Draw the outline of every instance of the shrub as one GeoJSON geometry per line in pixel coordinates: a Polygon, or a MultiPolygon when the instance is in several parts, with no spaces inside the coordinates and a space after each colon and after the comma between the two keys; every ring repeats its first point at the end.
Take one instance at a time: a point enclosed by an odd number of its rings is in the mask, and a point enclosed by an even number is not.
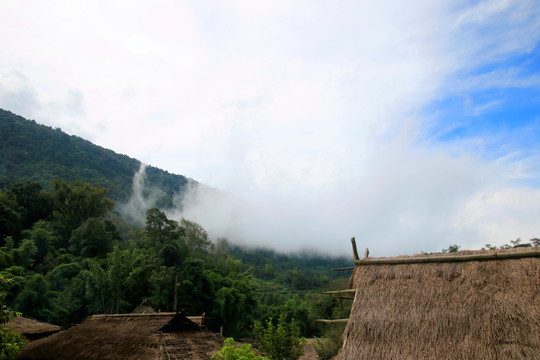
{"type": "Polygon", "coordinates": [[[233,338],[227,338],[224,342],[224,347],[220,350],[216,354],[212,356],[211,360],[267,360],[267,358],[262,356],[256,355],[250,344],[244,344],[237,348],[233,338]]]}
{"type": "Polygon", "coordinates": [[[268,320],[266,328],[259,321],[255,322],[254,329],[254,335],[258,342],[258,348],[272,360],[296,360],[303,355],[306,343],[306,339],[299,336],[299,329],[296,325],[293,318],[292,323],[287,323],[285,315],[281,315],[276,326],[273,322],[271,318],[268,320]]]}
{"type": "Polygon", "coordinates": [[[318,355],[321,360],[328,360],[334,357],[338,353],[341,348],[343,344],[343,336],[344,326],[332,326],[325,334],[324,338],[316,338],[315,342],[313,346],[318,355]]]}

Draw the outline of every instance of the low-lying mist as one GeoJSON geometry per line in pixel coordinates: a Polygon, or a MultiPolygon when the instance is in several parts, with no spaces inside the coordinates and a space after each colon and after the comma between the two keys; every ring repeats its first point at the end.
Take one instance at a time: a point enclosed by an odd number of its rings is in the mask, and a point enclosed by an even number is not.
{"type": "MultiPolygon", "coordinates": [[[[465,249],[478,249],[487,243],[501,245],[521,236],[525,241],[536,234],[532,216],[540,212],[540,205],[534,203],[540,198],[540,193],[525,187],[519,188],[500,181],[500,169],[474,158],[464,156],[456,157],[419,148],[401,152],[399,148],[374,154],[372,162],[364,164],[369,173],[336,179],[333,185],[317,191],[280,191],[279,187],[262,192],[249,191],[247,186],[245,193],[222,191],[193,181],[181,192],[174,196],[172,208],[162,209],[170,219],[179,221],[182,217],[200,224],[207,230],[212,239],[223,237],[233,244],[274,249],[280,252],[317,253],[332,256],[351,256],[350,237],[355,237],[361,254],[366,246],[373,257],[439,251],[455,243],[465,249]]],[[[162,190],[149,188],[145,181],[145,166],[141,165],[133,180],[133,194],[127,203],[117,205],[119,210],[126,218],[144,224],[146,209],[155,206],[162,190]]],[[[243,189],[239,178],[237,189],[243,189]]]]}

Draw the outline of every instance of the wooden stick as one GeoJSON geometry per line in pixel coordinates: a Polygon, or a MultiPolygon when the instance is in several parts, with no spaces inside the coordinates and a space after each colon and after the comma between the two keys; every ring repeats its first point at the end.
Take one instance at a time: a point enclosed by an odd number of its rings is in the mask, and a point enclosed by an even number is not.
{"type": "Polygon", "coordinates": [[[424,263],[451,262],[480,261],[512,259],[534,257],[540,257],[540,248],[539,250],[520,252],[504,252],[498,253],[495,251],[485,254],[459,255],[426,256],[422,257],[396,258],[370,258],[359,260],[355,260],[355,265],[386,265],[401,264],[424,263]]]}
{"type": "Polygon", "coordinates": [[[352,270],[355,268],[353,267],[347,267],[343,268],[339,268],[331,269],[331,271],[345,271],[352,270]]]}
{"type": "Polygon", "coordinates": [[[355,237],[352,237],[351,240],[353,252],[353,256],[356,262],[359,258],[356,244],[355,239],[355,237]]]}
{"type": "Polygon", "coordinates": [[[328,291],[324,292],[324,294],[337,294],[352,293],[356,293],[356,289],[343,289],[345,290],[328,291]]]}
{"type": "Polygon", "coordinates": [[[318,319],[314,321],[330,324],[335,323],[346,323],[350,320],[348,318],[346,319],[318,319]]]}

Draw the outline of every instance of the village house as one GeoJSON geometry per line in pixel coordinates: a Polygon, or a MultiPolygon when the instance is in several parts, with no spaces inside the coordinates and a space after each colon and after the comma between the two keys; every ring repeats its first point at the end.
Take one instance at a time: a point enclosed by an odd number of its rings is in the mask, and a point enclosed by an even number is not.
{"type": "Polygon", "coordinates": [[[464,251],[453,253],[386,258],[369,258],[359,259],[355,255],[355,265],[348,289],[341,291],[341,295],[352,296],[354,300],[344,335],[344,344],[336,360],[419,359],[540,359],[540,247],[482,251],[464,251]]]}
{"type": "Polygon", "coordinates": [[[16,318],[9,321],[6,325],[7,328],[15,332],[20,333],[29,341],[32,341],[43,338],[58,332],[62,329],[60,326],[50,324],[38,321],[27,317],[21,316],[17,316],[16,318]]]}
{"type": "Polygon", "coordinates": [[[40,340],[30,343],[24,347],[17,359],[53,359],[124,360],[130,359],[149,360],[172,359],[208,359],[223,346],[223,337],[205,330],[184,315],[177,313],[149,313],[139,314],[92,315],[80,324],[40,340]]]}

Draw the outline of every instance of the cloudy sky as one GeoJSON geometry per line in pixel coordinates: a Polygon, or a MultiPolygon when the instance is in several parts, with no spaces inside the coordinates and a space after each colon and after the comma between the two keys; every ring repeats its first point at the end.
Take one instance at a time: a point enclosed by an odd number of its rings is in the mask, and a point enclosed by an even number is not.
{"type": "Polygon", "coordinates": [[[540,2],[532,0],[500,1],[152,1],[1,1],[0,5],[0,107],[76,135],[174,173],[185,175],[231,194],[227,201],[198,193],[186,213],[216,236],[288,250],[311,248],[333,254],[350,254],[349,237],[355,236],[360,247],[369,247],[374,256],[436,251],[455,243],[465,248],[479,248],[486,243],[500,245],[521,236],[524,240],[540,236],[540,2]]]}

